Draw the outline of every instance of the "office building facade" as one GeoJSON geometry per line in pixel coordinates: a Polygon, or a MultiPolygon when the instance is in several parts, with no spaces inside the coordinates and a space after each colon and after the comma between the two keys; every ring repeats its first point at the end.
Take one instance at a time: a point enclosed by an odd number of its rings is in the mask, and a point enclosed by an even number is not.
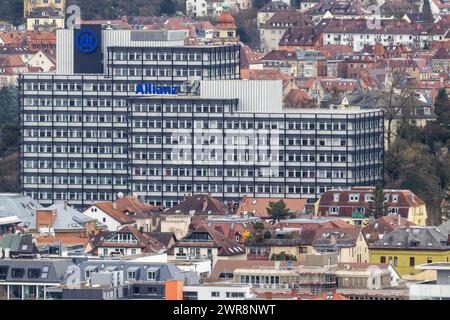
{"type": "Polygon", "coordinates": [[[294,111],[282,110],[282,81],[240,81],[239,45],[214,46],[184,46],[184,35],[173,31],[99,30],[93,30],[82,30],[58,30],[58,66],[55,74],[23,74],[20,79],[20,91],[22,134],[21,155],[21,179],[23,192],[45,205],[64,200],[78,207],[86,207],[97,201],[116,199],[118,193],[133,194],[153,204],[172,206],[188,193],[209,193],[225,202],[238,201],[245,195],[271,197],[316,198],[328,189],[377,184],[382,178],[383,148],[383,115],[381,111],[310,110],[294,111]]]}

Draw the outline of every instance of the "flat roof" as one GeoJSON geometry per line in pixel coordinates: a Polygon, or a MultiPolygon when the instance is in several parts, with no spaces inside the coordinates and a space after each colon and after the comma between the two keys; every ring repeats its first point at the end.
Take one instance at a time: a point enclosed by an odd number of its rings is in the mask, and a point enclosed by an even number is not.
{"type": "Polygon", "coordinates": [[[446,270],[450,271],[450,262],[438,262],[436,263],[424,264],[416,266],[416,269],[423,270],[446,270]]]}

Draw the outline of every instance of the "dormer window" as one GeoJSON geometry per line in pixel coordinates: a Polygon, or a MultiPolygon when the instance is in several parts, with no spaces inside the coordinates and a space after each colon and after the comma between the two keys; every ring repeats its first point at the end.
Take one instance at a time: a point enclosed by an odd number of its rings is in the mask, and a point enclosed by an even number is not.
{"type": "Polygon", "coordinates": [[[393,203],[397,203],[398,201],[398,196],[399,195],[396,194],[392,195],[392,201],[393,203]]]}
{"type": "Polygon", "coordinates": [[[338,202],[340,197],[340,194],[338,193],[334,193],[333,196],[333,200],[334,202],[338,202]]]}
{"type": "Polygon", "coordinates": [[[359,200],[359,194],[350,194],[349,197],[349,201],[352,202],[358,202],[359,200]]]}
{"type": "Polygon", "coordinates": [[[374,196],[371,194],[365,194],[365,202],[369,202],[372,201],[374,196]]]}

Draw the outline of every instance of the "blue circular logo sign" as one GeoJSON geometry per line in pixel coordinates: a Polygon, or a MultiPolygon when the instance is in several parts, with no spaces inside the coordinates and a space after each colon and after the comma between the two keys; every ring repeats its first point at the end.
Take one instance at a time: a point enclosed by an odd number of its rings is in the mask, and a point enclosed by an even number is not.
{"type": "Polygon", "coordinates": [[[76,46],[81,52],[86,53],[91,53],[95,51],[98,45],[98,38],[97,36],[93,31],[89,30],[82,30],[78,31],[75,38],[75,42],[76,46]]]}

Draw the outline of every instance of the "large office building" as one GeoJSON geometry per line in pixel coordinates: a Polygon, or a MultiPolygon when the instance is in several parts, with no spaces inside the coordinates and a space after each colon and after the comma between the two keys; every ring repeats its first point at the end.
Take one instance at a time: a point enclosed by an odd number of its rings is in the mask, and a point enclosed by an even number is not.
{"type": "Polygon", "coordinates": [[[133,194],[153,204],[172,206],[188,193],[209,193],[226,202],[239,200],[245,195],[271,197],[316,198],[328,189],[377,184],[382,178],[383,148],[383,113],[378,110],[285,110],[282,106],[282,81],[240,80],[239,45],[207,46],[185,46],[184,31],[103,30],[94,25],[80,30],[57,30],[57,69],[55,73],[21,75],[20,82],[21,117],[22,124],[21,177],[23,192],[45,205],[64,200],[78,207],[85,207],[96,201],[116,199],[118,193],[133,194]]]}

